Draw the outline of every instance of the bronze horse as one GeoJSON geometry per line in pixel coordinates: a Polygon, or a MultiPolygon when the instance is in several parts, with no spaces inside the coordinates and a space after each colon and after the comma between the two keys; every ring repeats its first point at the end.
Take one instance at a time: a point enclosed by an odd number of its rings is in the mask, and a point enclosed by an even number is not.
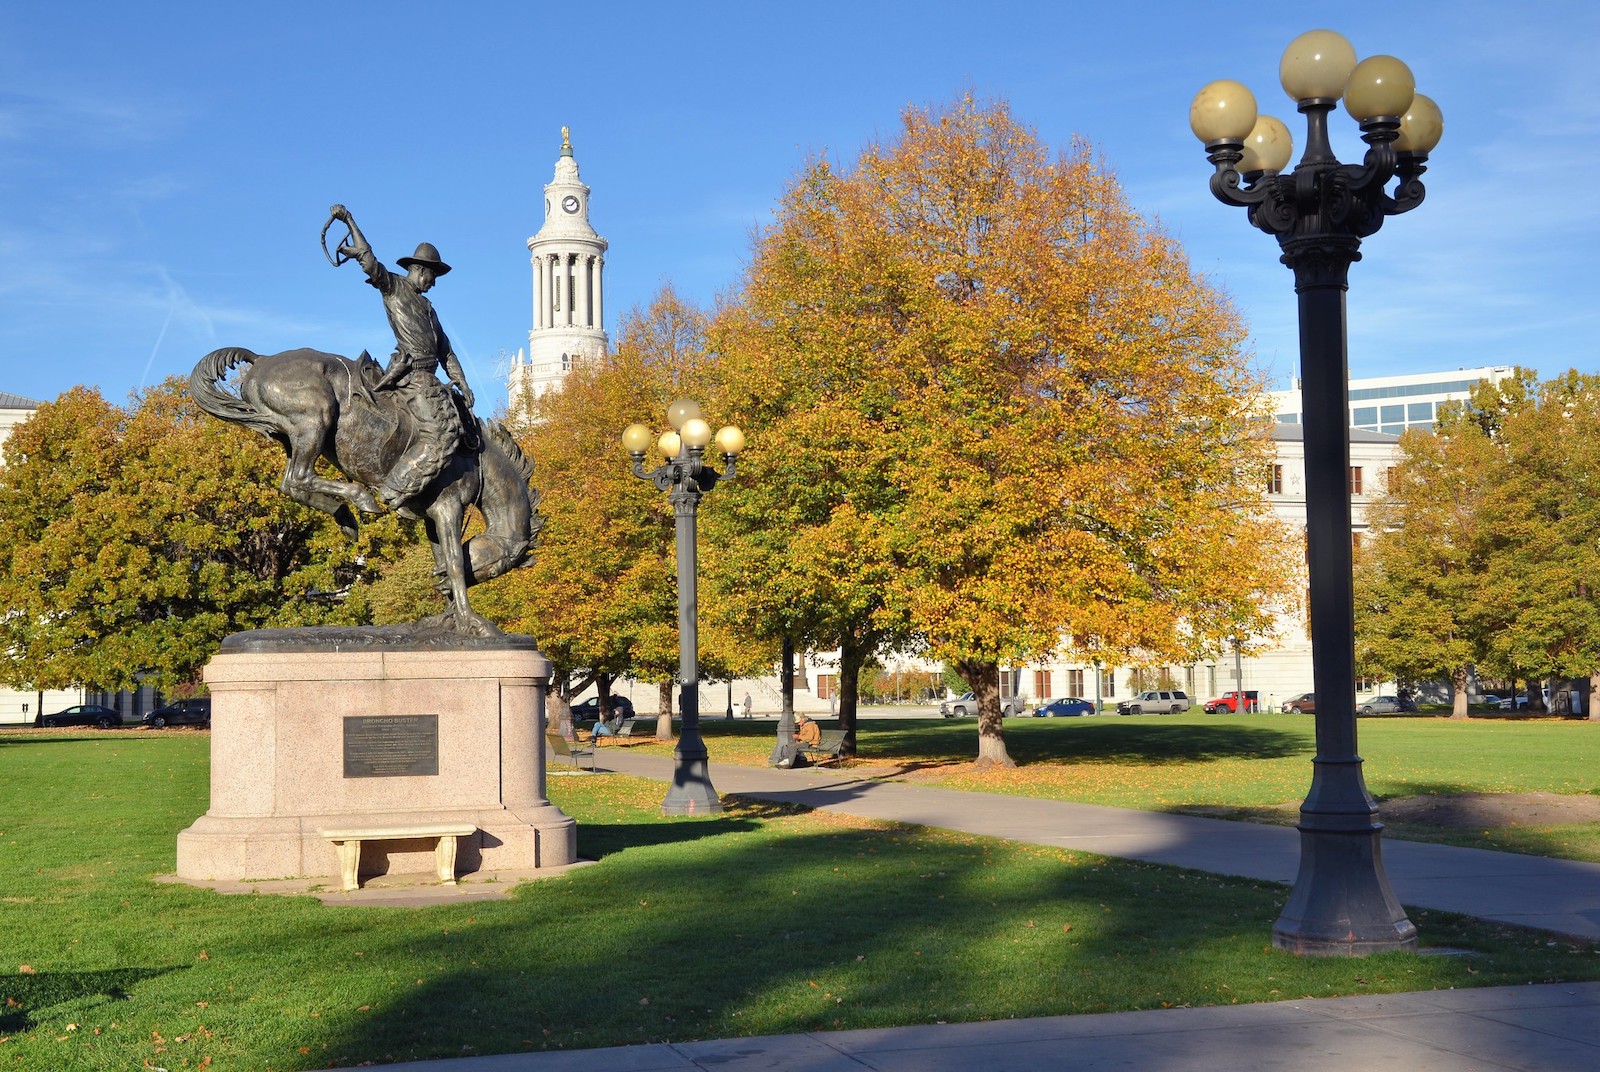
{"type": "MultiPolygon", "coordinates": [[[[331,513],[347,536],[357,535],[357,511],[376,514],[380,509],[373,493],[418,432],[407,407],[390,392],[373,390],[383,371],[365,352],[357,360],[305,348],[262,356],[243,348],[227,347],[204,356],[189,376],[190,393],[202,410],[222,420],[242,424],[282,444],[289,456],[280,489],[301,503],[331,513]],[[318,475],[314,466],[324,456],[350,480],[334,480],[318,475]],[[238,366],[248,366],[233,393],[224,384],[238,366]]],[[[526,563],[538,533],[537,494],[529,487],[533,466],[500,422],[479,421],[461,406],[468,432],[444,469],[401,513],[420,512],[435,560],[435,574],[448,606],[444,614],[417,624],[475,636],[496,636],[500,630],[469,607],[467,589],[526,563]],[[486,530],[461,542],[467,506],[476,506],[483,515],[486,530]]]]}

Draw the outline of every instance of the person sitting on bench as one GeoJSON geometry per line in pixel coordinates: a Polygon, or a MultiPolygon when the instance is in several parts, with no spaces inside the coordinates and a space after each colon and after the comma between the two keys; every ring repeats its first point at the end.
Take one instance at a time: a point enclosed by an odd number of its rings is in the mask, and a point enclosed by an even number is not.
{"type": "Polygon", "coordinates": [[[784,755],[776,765],[780,767],[792,767],[805,764],[804,748],[819,746],[821,741],[821,731],[819,726],[805,714],[797,714],[797,727],[793,735],[793,744],[786,749],[784,755]]]}

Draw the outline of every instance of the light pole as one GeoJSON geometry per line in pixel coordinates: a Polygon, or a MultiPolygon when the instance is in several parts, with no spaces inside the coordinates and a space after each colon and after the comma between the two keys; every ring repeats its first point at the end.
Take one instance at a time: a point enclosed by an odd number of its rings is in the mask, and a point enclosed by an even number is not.
{"type": "Polygon", "coordinates": [[[1301,954],[1354,955],[1415,948],[1416,932],[1390,888],[1381,859],[1381,821],[1363,779],[1356,741],[1346,302],[1349,265],[1360,258],[1360,240],[1377,231],[1386,217],[1410,210],[1423,201],[1425,161],[1442,134],[1442,117],[1432,99],[1416,94],[1410,69],[1392,56],[1374,56],[1358,63],[1351,43],[1333,31],[1316,30],[1294,39],[1279,64],[1282,85],[1308,123],[1306,149],[1294,170],[1283,173],[1292,153],[1291,137],[1282,121],[1258,114],[1251,91],[1234,81],[1215,81],[1201,90],[1190,107],[1191,126],[1215,167],[1210,189],[1221,202],[1247,208],[1250,223],[1278,239],[1283,263],[1294,272],[1299,309],[1303,421],[1306,476],[1310,620],[1316,702],[1313,781],[1300,813],[1301,862],[1290,897],[1273,930],[1274,946],[1301,954]],[[1342,96],[1368,147],[1361,164],[1341,164],[1329,145],[1328,118],[1342,96]],[[1384,189],[1396,175],[1400,179],[1392,195],[1384,189]]]}
{"type": "Polygon", "coordinates": [[[672,429],[654,440],[665,461],[651,472],[644,469],[644,457],[654,435],[646,425],[632,424],[622,432],[622,441],[631,458],[634,476],[653,482],[674,506],[679,607],[681,729],[677,746],[673,781],[661,808],[667,816],[721,812],[722,805],[709,778],[707,751],[699,730],[697,602],[697,512],[700,499],[721,480],[735,477],[735,458],[744,448],[744,435],[737,427],[727,426],[715,433],[715,444],[724,457],[725,471],[721,474],[703,464],[704,451],[713,439],[709,426],[701,417],[698,403],[682,398],[669,405],[667,415],[672,429]]]}

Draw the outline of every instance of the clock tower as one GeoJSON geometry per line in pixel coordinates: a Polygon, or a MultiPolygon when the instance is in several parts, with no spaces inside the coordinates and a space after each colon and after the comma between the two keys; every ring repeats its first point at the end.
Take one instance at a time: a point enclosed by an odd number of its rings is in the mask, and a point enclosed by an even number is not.
{"type": "Polygon", "coordinates": [[[562,128],[562,146],[552,181],[544,187],[544,223],[537,233],[526,241],[531,254],[533,315],[525,362],[520,354],[512,369],[508,386],[512,412],[560,384],[579,357],[603,357],[609,348],[603,320],[604,256],[609,243],[596,233],[589,221],[590,189],[580,179],[567,127],[562,128]]]}

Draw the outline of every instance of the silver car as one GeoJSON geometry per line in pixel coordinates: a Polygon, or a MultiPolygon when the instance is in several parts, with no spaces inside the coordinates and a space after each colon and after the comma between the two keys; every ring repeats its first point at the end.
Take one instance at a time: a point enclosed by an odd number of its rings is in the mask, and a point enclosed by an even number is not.
{"type": "Polygon", "coordinates": [[[1187,710],[1192,704],[1186,692],[1179,690],[1148,690],[1129,700],[1117,704],[1118,714],[1133,715],[1145,713],[1176,713],[1187,710]]]}
{"type": "MultiPolygon", "coordinates": [[[[978,703],[973,692],[969,691],[957,699],[941,702],[940,709],[941,715],[946,718],[976,716],[978,712],[978,703]]],[[[1027,714],[1026,705],[1021,697],[1001,697],[1001,712],[1003,717],[1013,717],[1027,714]]]]}

